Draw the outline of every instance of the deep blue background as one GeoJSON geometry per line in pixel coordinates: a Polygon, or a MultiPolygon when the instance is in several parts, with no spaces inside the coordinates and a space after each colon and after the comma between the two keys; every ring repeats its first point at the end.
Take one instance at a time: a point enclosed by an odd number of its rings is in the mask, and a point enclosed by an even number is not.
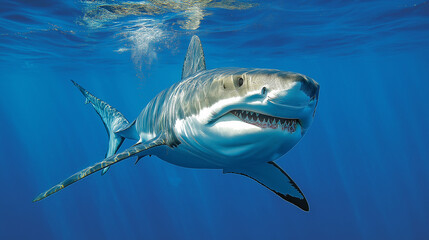
{"type": "Polygon", "coordinates": [[[258,6],[243,10],[205,8],[207,14],[197,30],[182,29],[175,24],[183,18],[178,12],[149,17],[133,16],[109,21],[96,28],[82,21],[86,4],[78,1],[2,1],[0,8],[0,190],[0,239],[193,239],[429,239],[429,211],[429,103],[429,3],[422,1],[329,1],[260,2],[258,6]],[[102,122],[69,80],[74,80],[118,109],[132,121],[148,101],[160,91],[180,79],[182,64],[189,38],[198,33],[203,43],[208,68],[229,66],[271,68],[300,72],[313,78],[322,86],[315,121],[307,134],[297,146],[277,161],[301,188],[310,203],[310,212],[303,212],[253,181],[238,175],[223,174],[217,170],[193,170],[170,165],[154,157],[141,160],[136,167],[130,159],[114,166],[104,177],[96,174],[38,203],[31,202],[36,195],[77,171],[103,159],[107,146],[107,138],[102,122]],[[142,30],[132,22],[143,18],[159,21],[142,30]],[[148,48],[138,48],[147,42],[148,48]],[[119,48],[129,49],[120,54],[119,48]]]}

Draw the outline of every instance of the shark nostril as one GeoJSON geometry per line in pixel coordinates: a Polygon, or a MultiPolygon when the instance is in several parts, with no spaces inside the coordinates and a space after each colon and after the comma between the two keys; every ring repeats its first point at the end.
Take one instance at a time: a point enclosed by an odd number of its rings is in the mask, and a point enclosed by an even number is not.
{"type": "Polygon", "coordinates": [[[264,95],[265,95],[267,91],[266,87],[263,87],[261,90],[261,94],[264,95]]]}

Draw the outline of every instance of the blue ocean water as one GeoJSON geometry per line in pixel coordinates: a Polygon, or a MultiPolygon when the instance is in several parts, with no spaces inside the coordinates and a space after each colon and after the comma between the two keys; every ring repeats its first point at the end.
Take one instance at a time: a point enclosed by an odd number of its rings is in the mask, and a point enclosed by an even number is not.
{"type": "Polygon", "coordinates": [[[328,0],[292,1],[106,1],[2,0],[0,7],[0,154],[0,186],[3,193],[0,199],[0,239],[316,239],[429,239],[429,141],[429,105],[426,98],[429,87],[429,3],[425,1],[351,1],[328,0]],[[74,80],[121,111],[130,120],[135,119],[146,103],[160,91],[180,80],[182,65],[188,43],[194,33],[201,38],[205,52],[207,67],[247,67],[272,68],[302,73],[315,79],[321,86],[319,101],[314,123],[301,142],[287,154],[276,161],[295,181],[304,193],[310,205],[310,212],[302,211],[251,180],[238,175],[222,174],[221,170],[199,170],[177,167],[153,157],[142,160],[135,166],[133,159],[114,165],[106,175],[95,174],[40,202],[32,203],[34,197],[75,172],[103,159],[107,146],[107,136],[102,122],[69,80],[74,80]]]}

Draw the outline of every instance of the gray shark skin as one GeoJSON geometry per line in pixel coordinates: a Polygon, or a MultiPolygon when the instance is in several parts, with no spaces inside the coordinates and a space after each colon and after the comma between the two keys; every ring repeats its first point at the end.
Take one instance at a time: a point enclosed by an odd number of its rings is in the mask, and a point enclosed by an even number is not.
{"type": "Polygon", "coordinates": [[[205,59],[200,40],[197,36],[193,36],[190,43],[182,70],[182,80],[161,92],[147,104],[135,121],[131,123],[117,110],[96,97],[73,81],[86,99],[86,103],[90,103],[101,118],[109,135],[109,148],[104,160],[78,172],[40,195],[32,201],[38,201],[91,174],[101,170],[103,175],[111,165],[131,157],[137,157],[137,161],[147,155],[154,155],[172,164],[189,168],[222,169],[224,173],[234,173],[249,177],[303,210],[308,211],[309,207],[304,195],[293,181],[274,161],[286,153],[295,146],[309,128],[314,117],[319,95],[319,84],[312,79],[301,74],[268,69],[224,68],[206,70],[205,59]],[[136,144],[120,153],[116,153],[125,139],[137,140],[136,144]]]}

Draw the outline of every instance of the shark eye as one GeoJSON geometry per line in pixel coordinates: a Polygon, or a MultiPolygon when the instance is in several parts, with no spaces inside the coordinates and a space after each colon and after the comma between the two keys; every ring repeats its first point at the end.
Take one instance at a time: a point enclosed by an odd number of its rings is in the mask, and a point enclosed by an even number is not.
{"type": "Polygon", "coordinates": [[[241,87],[242,86],[244,82],[243,78],[240,77],[238,80],[238,86],[241,87]]]}

